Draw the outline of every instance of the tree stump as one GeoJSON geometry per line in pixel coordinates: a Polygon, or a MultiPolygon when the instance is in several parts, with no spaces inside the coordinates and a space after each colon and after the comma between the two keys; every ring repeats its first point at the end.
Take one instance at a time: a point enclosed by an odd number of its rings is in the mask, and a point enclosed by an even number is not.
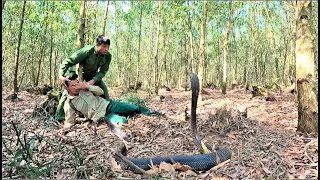
{"type": "Polygon", "coordinates": [[[264,96],[264,89],[262,87],[256,86],[252,86],[252,89],[254,89],[250,92],[252,93],[252,97],[263,96],[264,96]]]}
{"type": "Polygon", "coordinates": [[[49,91],[48,90],[46,98],[39,104],[36,105],[32,114],[32,117],[43,116],[45,117],[50,116],[55,116],[55,114],[59,101],[60,98],[62,94],[62,91],[58,90],[55,90],[53,89],[49,91]]]}

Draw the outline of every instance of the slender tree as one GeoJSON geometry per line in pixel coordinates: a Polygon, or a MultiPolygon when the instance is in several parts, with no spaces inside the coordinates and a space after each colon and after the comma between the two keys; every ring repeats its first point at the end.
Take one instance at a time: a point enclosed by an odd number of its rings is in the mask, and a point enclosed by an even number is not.
{"type": "MultiPolygon", "coordinates": [[[[81,4],[80,11],[80,21],[78,29],[77,45],[77,49],[81,49],[84,45],[85,38],[84,40],[85,34],[85,22],[86,18],[85,17],[86,0],[83,0],[81,4]]],[[[83,72],[82,68],[80,64],[77,64],[76,67],[79,78],[79,80],[83,81],[83,76],[82,72],[83,72]]]]}
{"type": "Polygon", "coordinates": [[[106,29],[106,25],[108,12],[109,0],[107,0],[106,4],[106,8],[104,16],[103,23],[102,34],[105,35],[106,29]]]}
{"type": "MultiPolygon", "coordinates": [[[[192,26],[192,19],[191,19],[193,16],[192,11],[193,13],[194,6],[192,5],[191,7],[193,8],[189,11],[188,16],[188,31],[190,46],[190,67],[191,69],[189,70],[193,71],[193,66],[192,66],[194,59],[193,44],[192,26]]],[[[191,1],[188,1],[188,5],[189,3],[191,1]]]]}
{"type": "Polygon", "coordinates": [[[222,94],[226,94],[227,78],[227,70],[228,52],[228,43],[229,33],[231,25],[230,20],[232,11],[232,4],[233,3],[229,2],[229,10],[228,17],[225,28],[224,36],[223,53],[224,58],[223,59],[223,72],[222,89],[222,94]]]}
{"type": "Polygon", "coordinates": [[[2,13],[5,5],[6,0],[2,0],[2,13]]]}
{"type": "MultiPolygon", "coordinates": [[[[51,88],[52,86],[52,80],[53,82],[52,78],[53,80],[52,75],[52,64],[53,48],[53,40],[54,42],[53,36],[53,32],[52,23],[51,25],[51,31],[50,46],[50,51],[49,66],[49,80],[51,88]]],[[[51,13],[53,16],[54,12],[54,1],[51,3],[53,3],[51,13]]]]}
{"type": "Polygon", "coordinates": [[[199,66],[198,70],[199,70],[198,74],[200,87],[199,95],[199,103],[203,102],[202,101],[203,83],[204,83],[203,80],[205,59],[205,41],[206,31],[207,13],[207,1],[204,1],[203,12],[203,14],[201,28],[200,43],[199,48],[200,46],[199,62],[199,66]]]}
{"type": "Polygon", "coordinates": [[[139,70],[140,66],[140,56],[141,40],[141,34],[142,18],[143,6],[143,2],[138,3],[140,4],[140,8],[139,23],[139,30],[138,45],[138,55],[137,64],[136,68],[137,66],[136,73],[137,73],[135,85],[135,89],[137,89],[138,83],[138,82],[140,78],[139,76],[140,76],[139,70]]]}
{"type": "Polygon", "coordinates": [[[305,1],[296,1],[296,29],[297,27],[296,36],[296,48],[295,52],[296,56],[296,78],[297,82],[298,102],[298,126],[297,130],[305,133],[318,132],[318,103],[316,95],[314,91],[315,73],[314,57],[312,37],[311,24],[311,5],[311,1],[307,0],[305,1]]]}
{"type": "MultiPolygon", "coordinates": [[[[40,50],[40,57],[38,63],[38,68],[37,75],[35,80],[35,84],[33,85],[38,86],[39,84],[39,80],[42,67],[41,69],[42,62],[44,61],[44,60],[46,48],[45,49],[46,45],[46,42],[47,38],[46,38],[48,26],[48,11],[45,11],[45,19],[44,17],[45,25],[44,32],[41,39],[42,40],[40,50]]],[[[44,2],[44,5],[48,3],[49,2],[44,2]]]]}
{"type": "Polygon", "coordinates": [[[24,22],[25,10],[26,4],[26,0],[24,0],[23,3],[22,11],[21,15],[20,24],[19,30],[18,39],[17,45],[15,53],[15,65],[14,70],[15,68],[14,75],[14,91],[16,94],[19,90],[19,87],[17,85],[18,81],[17,80],[19,64],[20,47],[21,43],[22,35],[22,31],[24,22]]]}
{"type": "Polygon", "coordinates": [[[159,66],[158,62],[159,56],[159,44],[160,30],[161,14],[162,9],[163,1],[159,1],[158,12],[158,16],[157,29],[156,42],[156,46],[155,61],[154,78],[155,93],[158,94],[159,86],[159,81],[158,83],[159,75],[159,66]]]}

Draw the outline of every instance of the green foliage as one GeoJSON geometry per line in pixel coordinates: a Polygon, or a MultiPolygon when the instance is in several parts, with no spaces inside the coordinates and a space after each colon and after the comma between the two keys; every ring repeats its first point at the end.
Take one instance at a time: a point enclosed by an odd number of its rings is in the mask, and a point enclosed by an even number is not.
{"type": "Polygon", "coordinates": [[[148,101],[145,99],[140,99],[138,95],[139,94],[133,93],[126,93],[128,94],[124,94],[121,98],[126,102],[133,104],[146,105],[144,104],[148,101]]]}
{"type": "MultiPolygon", "coordinates": [[[[288,71],[288,57],[291,51],[290,42],[294,40],[295,18],[294,2],[244,2],[233,1],[232,6],[232,27],[230,32],[228,62],[227,74],[231,74],[230,79],[244,79],[244,68],[249,69],[255,73],[248,73],[247,79],[252,79],[258,83],[264,83],[263,80],[272,78],[275,73],[275,58],[279,63],[279,68],[283,77],[277,77],[283,82],[288,71]],[[258,73],[259,79],[254,78],[258,73]],[[276,50],[276,55],[274,55],[274,46],[276,50]],[[237,67],[237,74],[233,74],[237,67]]],[[[21,83],[21,88],[32,85],[34,81],[34,75],[38,70],[38,61],[40,54],[40,47],[44,47],[44,57],[40,71],[40,76],[44,76],[40,85],[49,81],[49,68],[49,54],[51,28],[53,32],[53,48],[54,52],[52,59],[57,61],[55,65],[52,61],[51,71],[55,76],[56,85],[58,85],[57,70],[61,61],[68,57],[76,50],[75,43],[77,39],[77,31],[79,23],[79,10],[81,1],[55,1],[47,2],[27,1],[20,56],[18,80],[24,77],[21,83]],[[45,35],[44,33],[45,23],[49,26],[45,35]],[[30,61],[26,60],[30,55],[30,61]]],[[[137,58],[140,21],[140,10],[142,7],[141,42],[139,73],[139,81],[151,79],[149,84],[154,84],[153,73],[156,42],[156,32],[158,9],[158,1],[132,1],[128,2],[110,1],[108,10],[106,34],[111,38],[111,44],[110,51],[113,57],[109,71],[104,79],[110,87],[117,85],[126,85],[136,80],[137,58]]],[[[186,73],[196,69],[199,53],[200,27],[203,10],[203,1],[164,1],[161,12],[159,48],[159,58],[160,84],[166,83],[165,73],[170,77],[170,84],[179,87],[184,76],[181,72],[186,68],[186,73]],[[194,57],[191,63],[191,53],[190,48],[192,48],[194,57]],[[192,46],[190,41],[189,30],[191,30],[192,46]]],[[[223,50],[224,30],[228,15],[229,7],[229,2],[217,1],[208,1],[208,16],[206,38],[206,68],[208,81],[219,84],[221,71],[221,59],[223,59],[223,50]]],[[[22,1],[7,1],[2,14],[3,26],[2,32],[3,38],[3,81],[13,81],[11,77],[21,13],[22,1]]],[[[85,44],[93,44],[96,36],[101,33],[105,10],[105,1],[88,1],[86,9],[85,44]]],[[[314,42],[315,60],[318,55],[318,17],[317,2],[313,1],[312,14],[312,25],[314,42]]],[[[10,87],[12,83],[5,83],[3,87],[10,87]]]]}
{"type": "MultiPolygon", "coordinates": [[[[8,146],[9,142],[13,142],[13,140],[6,137],[2,137],[2,144],[10,156],[9,161],[3,162],[3,167],[8,173],[8,177],[12,177],[15,174],[19,174],[19,177],[34,179],[49,177],[53,167],[59,156],[55,156],[51,161],[40,164],[39,162],[35,161],[33,157],[34,149],[36,146],[36,141],[40,142],[39,136],[35,134],[35,135],[27,138],[25,134],[22,139],[21,137],[23,130],[22,126],[18,126],[11,120],[11,129],[15,131],[17,138],[16,147],[12,148],[11,146],[8,146]]],[[[4,123],[3,124],[4,127],[4,123]]]]}

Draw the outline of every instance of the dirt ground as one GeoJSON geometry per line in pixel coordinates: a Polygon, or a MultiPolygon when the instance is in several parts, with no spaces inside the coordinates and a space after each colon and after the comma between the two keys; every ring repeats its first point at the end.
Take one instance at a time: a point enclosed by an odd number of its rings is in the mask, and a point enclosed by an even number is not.
{"type": "MultiPolygon", "coordinates": [[[[232,153],[231,160],[206,172],[180,171],[174,171],[169,168],[162,168],[161,172],[153,174],[152,179],[292,179],[296,178],[303,179],[318,179],[318,137],[314,134],[304,135],[296,132],[298,114],[294,94],[275,94],[276,101],[266,101],[261,98],[252,98],[251,93],[241,89],[227,91],[227,95],[222,95],[219,90],[205,89],[209,95],[203,95],[202,103],[198,104],[197,115],[199,135],[206,143],[220,147],[229,147],[232,153]],[[247,117],[243,114],[243,109],[247,109],[247,117]]],[[[9,152],[17,150],[17,134],[9,123],[13,120],[17,126],[23,127],[21,138],[25,135],[26,139],[37,135],[42,137],[41,140],[35,140],[33,144],[33,160],[33,167],[56,159],[47,178],[54,178],[63,179],[67,178],[114,179],[144,178],[143,176],[127,171],[119,170],[112,162],[113,154],[120,145],[120,140],[108,130],[107,126],[103,124],[98,126],[96,137],[91,124],[80,122],[67,134],[63,136],[58,133],[59,129],[50,116],[35,117],[31,116],[34,106],[42,100],[45,96],[39,96],[25,92],[20,92],[18,96],[22,101],[14,102],[5,99],[11,92],[2,91],[2,123],[2,138],[12,139],[12,142],[8,141],[5,148],[2,143],[2,178],[9,177],[10,162],[15,158],[9,152]]],[[[146,99],[146,106],[153,110],[161,110],[165,112],[165,116],[152,116],[138,115],[129,119],[129,124],[122,127],[130,138],[128,157],[149,157],[175,155],[185,155],[200,154],[192,139],[189,120],[185,120],[185,108],[190,116],[191,92],[180,89],[175,89],[168,91],[161,89],[158,96],[151,95],[143,91],[138,91],[139,98],[146,99]],[[165,99],[159,99],[161,94],[165,99]]],[[[24,171],[18,166],[24,166],[26,162],[20,162],[11,171],[11,177],[16,178],[25,178],[24,171]]],[[[111,98],[121,99],[122,91],[112,87],[109,91],[111,98]]]]}

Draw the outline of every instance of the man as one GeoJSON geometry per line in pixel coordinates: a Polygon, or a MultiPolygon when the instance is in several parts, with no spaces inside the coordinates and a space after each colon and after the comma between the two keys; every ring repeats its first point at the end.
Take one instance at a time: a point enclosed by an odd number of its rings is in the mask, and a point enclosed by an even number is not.
{"type": "MultiPolygon", "coordinates": [[[[100,87],[104,93],[100,96],[108,100],[109,96],[108,91],[106,86],[102,79],[105,75],[109,68],[112,56],[108,51],[110,46],[110,39],[109,39],[102,35],[100,35],[96,40],[96,45],[88,45],[77,51],[68,58],[64,60],[61,64],[59,72],[59,80],[61,85],[66,89],[65,81],[68,81],[68,77],[67,74],[71,74],[75,73],[75,65],[79,63],[83,70],[83,78],[87,83],[89,85],[95,85],[100,87]]],[[[64,103],[67,97],[67,91],[65,90],[60,98],[58,106],[56,112],[56,120],[60,121],[65,119],[65,115],[63,109],[64,103]]]]}
{"type": "Polygon", "coordinates": [[[112,123],[127,123],[127,119],[126,116],[134,115],[135,113],[148,114],[153,114],[162,115],[162,113],[157,111],[151,112],[150,110],[143,106],[126,103],[109,99],[105,99],[100,97],[103,93],[103,91],[100,87],[88,84],[89,83],[80,82],[75,78],[79,77],[75,74],[74,74],[65,82],[68,95],[64,105],[65,117],[64,129],[68,129],[75,124],[75,120],[77,112],[84,115],[87,119],[91,119],[93,122],[97,123],[100,118],[106,117],[112,123]]]}

